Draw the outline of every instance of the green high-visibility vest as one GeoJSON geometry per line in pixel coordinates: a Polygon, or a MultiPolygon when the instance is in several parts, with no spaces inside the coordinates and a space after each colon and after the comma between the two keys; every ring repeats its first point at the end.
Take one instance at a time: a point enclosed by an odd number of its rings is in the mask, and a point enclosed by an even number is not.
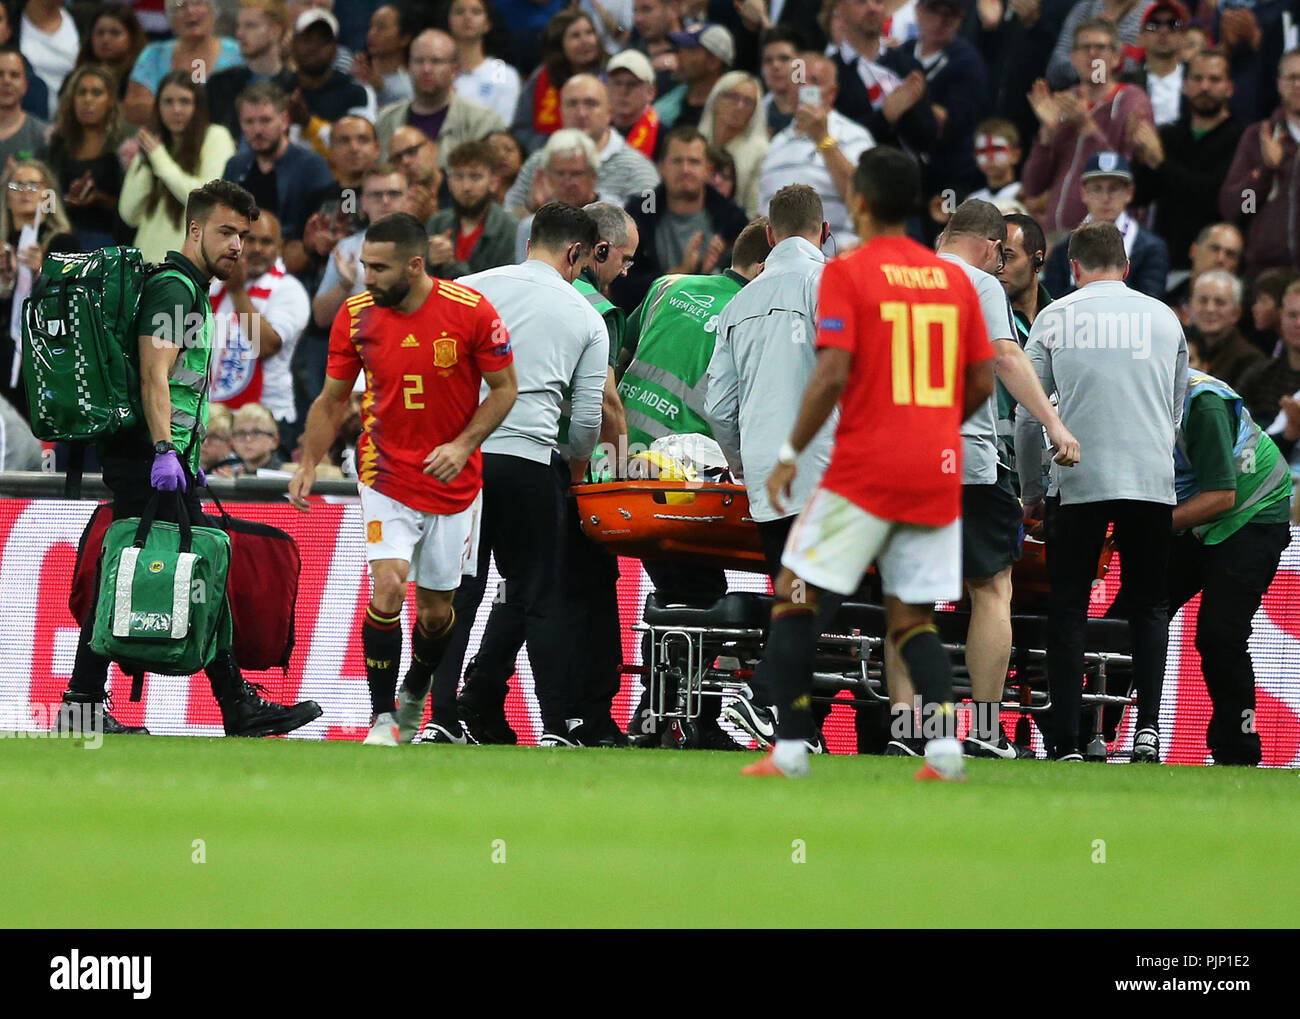
{"type": "Polygon", "coordinates": [[[181,339],[181,350],[169,374],[169,388],[171,404],[171,433],[173,445],[186,461],[192,473],[197,473],[201,460],[201,449],[209,418],[208,383],[211,359],[214,345],[215,321],[207,295],[200,292],[192,280],[179,270],[167,270],[158,275],[178,277],[196,295],[190,314],[202,313],[202,329],[194,330],[187,316],[185,331],[181,339]]]}
{"type": "MultiPolygon", "coordinates": [[[[575,280],[573,285],[593,306],[605,322],[609,338],[609,349],[608,364],[613,366],[621,344],[626,324],[626,314],[601,294],[597,288],[586,278],[584,269],[584,275],[575,280]]],[[[558,429],[557,446],[562,455],[568,458],[568,437],[570,421],[572,388],[567,385],[562,388],[561,413],[558,429]]]]}
{"type": "Polygon", "coordinates": [[[636,354],[618,386],[627,417],[629,444],[648,446],[655,439],[674,434],[712,434],[703,412],[707,388],[706,372],[714,350],[719,315],[746,281],[730,270],[722,275],[686,275],[662,277],[655,282],[628,322],[628,342],[636,354]]]}

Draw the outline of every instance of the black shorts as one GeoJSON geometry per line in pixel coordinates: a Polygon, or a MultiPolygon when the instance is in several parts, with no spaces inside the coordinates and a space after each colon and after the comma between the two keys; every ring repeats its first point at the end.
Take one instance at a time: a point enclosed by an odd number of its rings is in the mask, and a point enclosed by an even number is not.
{"type": "Polygon", "coordinates": [[[982,485],[964,485],[962,499],[963,529],[963,578],[982,579],[998,573],[1019,559],[1023,534],[1023,514],[1020,501],[1013,493],[1008,479],[1000,470],[998,483],[982,485]]]}

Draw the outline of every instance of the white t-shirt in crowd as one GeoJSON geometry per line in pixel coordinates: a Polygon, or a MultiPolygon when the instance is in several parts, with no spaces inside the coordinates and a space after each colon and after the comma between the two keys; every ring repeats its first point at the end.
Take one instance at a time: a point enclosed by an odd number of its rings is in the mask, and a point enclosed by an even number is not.
{"type": "Polygon", "coordinates": [[[79,49],[80,39],[74,20],[68,11],[60,11],[62,21],[54,33],[48,34],[37,28],[24,13],[21,25],[21,52],[27,59],[36,73],[46,84],[49,95],[49,119],[53,121],[59,102],[59,91],[65,78],[74,69],[79,49]]]}
{"type": "Polygon", "coordinates": [[[522,86],[520,76],[516,69],[499,58],[489,57],[473,71],[459,73],[454,82],[455,88],[463,97],[479,103],[497,112],[507,125],[512,122],[522,86]]]}
{"type": "Polygon", "coordinates": [[[1181,95],[1184,77],[1184,65],[1180,64],[1169,75],[1159,76],[1151,73],[1147,73],[1147,91],[1153,109],[1155,126],[1160,126],[1178,121],[1181,109],[1181,95]]]}
{"type": "MultiPolygon", "coordinates": [[[[262,380],[260,401],[278,421],[296,422],[296,414],[290,365],[296,345],[310,317],[310,301],[303,285],[278,261],[272,268],[256,279],[245,283],[252,305],[281,338],[281,346],[276,353],[261,360],[262,380]]],[[[251,349],[243,336],[233,302],[224,283],[214,279],[209,293],[213,301],[218,337],[224,341],[213,355],[213,375],[209,395],[212,402],[222,402],[240,394],[255,377],[257,364],[247,355],[251,349]]]]}

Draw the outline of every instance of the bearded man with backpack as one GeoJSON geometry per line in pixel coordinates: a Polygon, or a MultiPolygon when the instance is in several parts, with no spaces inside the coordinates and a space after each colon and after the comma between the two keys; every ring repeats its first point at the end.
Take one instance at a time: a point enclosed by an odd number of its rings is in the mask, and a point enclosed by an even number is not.
{"type": "MultiPolygon", "coordinates": [[[[187,234],[181,252],[169,252],[164,262],[145,277],[136,318],[140,415],[137,423],[98,440],[103,479],[113,494],[113,519],[141,517],[157,494],[157,519],[177,521],[181,505],[192,524],[207,522],[196,490],[206,484],[199,459],[208,413],[208,380],[215,325],[207,295],[212,279],[226,280],[235,269],[258,208],[250,192],[233,183],[216,179],[190,192],[186,209],[187,234]]],[[[321,716],[321,708],[311,700],[289,707],[263,700],[242,676],[229,647],[218,651],[205,670],[220,708],[226,735],[259,736],[285,734],[321,716]]],[[[104,708],[109,660],[90,648],[95,612],[94,605],[84,622],[72,673],[58,721],[59,727],[113,733],[144,731],[121,726],[104,708]]]]}

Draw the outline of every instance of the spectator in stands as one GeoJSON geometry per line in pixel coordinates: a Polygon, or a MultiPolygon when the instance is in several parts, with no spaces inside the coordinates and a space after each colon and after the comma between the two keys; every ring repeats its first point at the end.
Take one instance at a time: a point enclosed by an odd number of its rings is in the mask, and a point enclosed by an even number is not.
{"type": "Polygon", "coordinates": [[[655,73],[656,92],[666,93],[675,86],[674,74],[678,66],[677,49],[669,37],[670,33],[680,31],[682,27],[679,0],[633,0],[633,31],[628,42],[628,50],[639,52],[647,57],[655,73]]]}
{"type": "MultiPolygon", "coordinates": [[[[21,57],[28,84],[27,90],[22,101],[22,110],[44,122],[49,116],[49,93],[43,81],[36,74],[26,56],[21,57]]],[[[0,53],[12,45],[17,53],[18,49],[14,39],[13,18],[6,3],[0,3],[0,53]]]]}
{"type": "Polygon", "coordinates": [[[561,128],[560,90],[574,74],[600,74],[605,64],[605,53],[600,43],[590,16],[573,7],[558,12],[548,23],[542,38],[543,63],[524,82],[510,128],[511,132],[530,153],[541,148],[549,135],[561,128]]]}
{"type": "Polygon", "coordinates": [[[104,4],[95,9],[87,33],[83,39],[76,63],[78,67],[93,63],[108,67],[118,84],[118,101],[124,101],[128,90],[129,78],[135,63],[146,44],[146,37],[134,10],[126,3],[114,2],[104,4]]]}
{"type": "Polygon", "coordinates": [[[408,211],[423,223],[438,210],[444,177],[440,164],[438,144],[430,140],[416,126],[399,127],[390,138],[389,163],[407,176],[408,188],[408,211]]]}
{"type": "Polygon", "coordinates": [[[721,77],[706,102],[700,126],[701,133],[710,144],[726,152],[733,161],[734,192],[730,195],[752,220],[757,214],[761,168],[769,146],[765,123],[760,106],[761,87],[757,78],[745,71],[731,71],[721,77]]]}
{"type": "Polygon", "coordinates": [[[1170,274],[1170,279],[1175,281],[1166,294],[1164,299],[1175,311],[1184,324],[1190,323],[1190,304],[1193,285],[1201,273],[1214,269],[1222,269],[1233,275],[1238,275],[1244,243],[1241,233],[1233,226],[1223,223],[1212,223],[1202,229],[1189,249],[1191,265],[1190,271],[1181,271],[1170,274]]]}
{"type": "Polygon", "coordinates": [[[513,121],[523,83],[517,70],[497,55],[488,55],[490,45],[497,35],[498,17],[487,0],[453,0],[448,11],[448,29],[457,46],[458,71],[454,85],[461,95],[495,111],[507,125],[513,121]]]}
{"type": "MultiPolygon", "coordinates": [[[[602,200],[608,200],[618,196],[602,196],[598,194],[597,185],[600,163],[599,152],[587,133],[573,128],[562,128],[551,135],[541,152],[533,189],[534,193],[545,193],[551,196],[548,200],[563,202],[580,207],[602,200]]],[[[516,263],[527,259],[527,241],[531,232],[533,216],[531,212],[519,222],[516,234],[516,263]]]]}
{"type": "Polygon", "coordinates": [[[546,28],[554,16],[569,5],[568,0],[495,0],[494,7],[504,28],[506,36],[506,50],[502,56],[525,77],[534,70],[544,55],[539,49],[538,41],[543,38],[546,28]]]}
{"type": "Polygon", "coordinates": [[[1281,58],[1277,82],[1282,103],[1269,119],[1249,125],[1243,132],[1231,165],[1219,193],[1219,209],[1225,221],[1241,225],[1246,232],[1245,265],[1248,275],[1264,269],[1300,265],[1300,245],[1293,225],[1300,208],[1296,191],[1300,178],[1297,174],[1297,136],[1300,132],[1300,49],[1292,49],[1281,58]]]}
{"type": "Polygon", "coordinates": [[[701,120],[708,97],[724,72],[731,68],[735,60],[735,45],[731,33],[721,25],[705,23],[679,32],[670,33],[670,39],[678,46],[678,65],[675,77],[681,84],[661,96],[654,105],[666,130],[679,126],[697,127],[701,120]]]}
{"type": "Polygon", "coordinates": [[[606,69],[606,83],[610,102],[612,126],[624,136],[629,147],[652,160],[655,158],[661,124],[659,116],[653,105],[656,94],[654,71],[645,55],[635,50],[626,50],[611,58],[606,69]]]}
{"type": "Polygon", "coordinates": [[[487,142],[470,141],[461,143],[448,158],[448,179],[453,208],[440,211],[429,220],[427,226],[430,237],[428,268],[432,275],[450,279],[515,262],[517,223],[492,197],[493,168],[494,156],[487,142]]]}
{"type": "MultiPolygon", "coordinates": [[[[0,321],[9,322],[12,311],[12,301],[20,266],[26,266],[33,273],[38,272],[48,250],[73,251],[78,250],[53,174],[45,164],[31,159],[9,160],[0,179],[0,246],[0,321]],[[23,231],[26,227],[37,228],[36,243],[24,244],[23,231]]],[[[20,378],[13,384],[13,357],[17,345],[11,342],[0,342],[0,394],[26,417],[28,408],[25,388],[20,378]]]]}
{"type": "Polygon", "coordinates": [[[836,65],[839,88],[835,102],[837,111],[866,128],[879,143],[899,145],[917,152],[928,152],[935,144],[939,129],[931,103],[926,100],[927,85],[924,70],[910,65],[900,76],[898,67],[885,66],[882,36],[887,7],[879,0],[842,0],[831,7],[839,14],[845,36],[831,56],[836,65]]]}
{"type": "Polygon", "coordinates": [[[1138,120],[1132,129],[1137,206],[1155,205],[1154,231],[1167,241],[1173,269],[1182,271],[1190,266],[1189,250],[1199,232],[1217,220],[1219,192],[1232,160],[1244,127],[1230,116],[1228,102],[1233,90],[1226,58],[1216,50],[1197,55],[1188,65],[1183,85],[1183,118],[1156,129],[1146,121],[1138,120]]]}
{"type": "Polygon", "coordinates": [[[624,207],[636,222],[640,241],[629,274],[614,281],[610,289],[614,302],[626,310],[638,306],[653,281],[664,274],[710,274],[727,268],[729,249],[748,222],[744,213],[735,203],[722,197],[707,182],[707,142],[695,127],[675,128],[665,136],[659,169],[663,179],[650,198],[633,197],[624,207]]]}
{"type": "Polygon", "coordinates": [[[47,152],[47,137],[49,126],[45,121],[24,111],[22,104],[29,84],[22,55],[13,46],[0,48],[0,166],[5,165],[9,159],[43,159],[47,152]]]}
{"type": "Polygon", "coordinates": [[[207,477],[233,477],[241,463],[239,456],[233,450],[233,434],[234,420],[232,411],[223,404],[211,402],[209,406],[209,421],[201,449],[200,465],[207,477]]]}
{"type": "Polygon", "coordinates": [[[379,162],[379,141],[373,122],[357,115],[347,115],[336,121],[330,132],[329,163],[335,181],[341,189],[359,191],[364,174],[379,162]]]}
{"type": "Polygon", "coordinates": [[[1264,360],[1264,355],[1243,336],[1237,325],[1242,309],[1243,285],[1237,277],[1222,269],[1212,269],[1199,275],[1193,286],[1190,312],[1192,325],[1187,330],[1189,337],[1195,334],[1200,343],[1200,348],[1206,371],[1234,388],[1244,373],[1257,362],[1264,360]]]}
{"type": "Polygon", "coordinates": [[[927,196],[963,197],[984,184],[974,158],[974,133],[988,102],[988,81],[980,55],[971,43],[957,35],[965,10],[965,0],[917,0],[918,39],[914,49],[890,50],[882,61],[904,79],[916,71],[926,76],[924,103],[928,104],[938,128],[926,149],[930,158],[922,166],[927,196]]]}
{"type": "Polygon", "coordinates": [[[731,155],[725,151],[710,145],[707,151],[707,160],[710,185],[725,198],[735,201],[736,192],[736,171],[735,162],[731,155]]]}
{"type": "Polygon", "coordinates": [[[239,473],[254,475],[261,469],[276,471],[285,465],[279,454],[280,434],[274,416],[267,407],[255,402],[244,405],[235,412],[232,432],[233,448],[241,462],[239,473]]]}
{"type": "Polygon", "coordinates": [[[287,14],[283,0],[240,0],[236,32],[236,37],[243,62],[213,74],[206,84],[211,122],[225,126],[235,140],[241,137],[236,99],[248,86],[266,80],[273,80],[283,88],[287,74],[281,53],[288,30],[287,14]]]}
{"type": "MultiPolygon", "coordinates": [[[[1128,287],[1155,298],[1164,298],[1169,262],[1168,249],[1159,237],[1144,229],[1127,210],[1133,199],[1134,189],[1131,167],[1121,153],[1099,152],[1090,156],[1080,179],[1081,200],[1086,212],[1085,223],[1097,221],[1113,223],[1121,234],[1129,264],[1125,281],[1128,287]]],[[[1052,250],[1043,278],[1049,292],[1055,300],[1074,291],[1076,286],[1068,260],[1068,245],[1063,241],[1052,250]]]]}
{"type": "Polygon", "coordinates": [[[1000,207],[1007,203],[1018,203],[1021,199],[1023,189],[1015,174],[1022,155],[1019,134],[1014,124],[1005,119],[991,118],[979,123],[975,139],[975,161],[985,180],[985,187],[976,190],[969,197],[990,202],[1000,207]]]}
{"type": "Polygon", "coordinates": [[[1185,66],[1181,59],[1183,35],[1189,14],[1178,0],[1157,0],[1144,12],[1142,24],[1145,53],[1140,79],[1151,101],[1154,123],[1157,127],[1175,123],[1180,119],[1184,89],[1185,66]]]}
{"type": "Polygon", "coordinates": [[[226,68],[240,64],[243,60],[239,45],[234,39],[217,35],[215,27],[215,8],[210,0],[167,0],[166,10],[175,38],[148,44],[140,54],[133,69],[126,99],[126,116],[129,122],[139,124],[147,122],[163,77],[171,70],[183,70],[189,73],[201,72],[201,80],[205,81],[226,68]]]}
{"type": "MultiPolygon", "coordinates": [[[[1281,413],[1289,418],[1300,415],[1295,394],[1300,394],[1300,281],[1288,285],[1283,298],[1280,322],[1282,350],[1279,356],[1254,365],[1241,378],[1237,389],[1252,417],[1269,433],[1275,432],[1275,421],[1281,413]]],[[[1286,427],[1293,432],[1297,431],[1298,420],[1286,427]]]]}
{"type": "Polygon", "coordinates": [[[1028,94],[1035,80],[1045,75],[1050,55],[1065,19],[1076,0],[987,0],[976,5],[979,24],[973,40],[981,52],[990,81],[990,101],[988,115],[1008,120],[1015,125],[1022,139],[1032,139],[1038,128],[1038,122],[1028,101],[1028,94]]]}
{"type": "Polygon", "coordinates": [[[290,121],[301,129],[303,138],[318,154],[327,155],[329,150],[326,140],[331,123],[348,114],[359,115],[373,122],[378,110],[373,89],[357,83],[333,66],[338,47],[337,39],[338,23],[333,14],[318,8],[303,12],[296,24],[290,47],[296,71],[284,74],[281,86],[289,96],[290,121]]]}
{"type": "Polygon", "coordinates": [[[847,204],[853,174],[862,153],[874,146],[874,140],[867,130],[833,108],[837,97],[837,65],[829,58],[810,52],[802,55],[809,84],[820,89],[822,106],[800,104],[791,125],[773,137],[761,170],[759,212],[764,215],[772,196],[781,188],[791,184],[808,184],[821,195],[826,219],[831,228],[833,250],[843,251],[855,245],[858,240],[847,204]]]}
{"type": "MultiPolygon", "coordinates": [[[[611,128],[611,111],[608,93],[603,83],[592,75],[580,74],[570,78],[561,90],[561,113],[563,128],[580,130],[590,138],[596,147],[599,159],[599,168],[596,185],[598,191],[620,204],[633,195],[647,193],[659,183],[659,175],[651,161],[627,145],[622,136],[611,128]]],[[[533,153],[523,165],[505,203],[507,210],[517,215],[534,211],[551,199],[548,187],[552,181],[546,177],[538,178],[538,171],[542,163],[542,153],[533,153]]]]}
{"type": "Polygon", "coordinates": [[[123,168],[116,152],[125,139],[125,129],[112,72],[92,63],[76,70],[68,77],[68,85],[60,102],[49,149],[49,162],[56,176],[81,250],[90,251],[125,242],[127,230],[117,213],[123,182],[123,168]]]}
{"type": "MultiPolygon", "coordinates": [[[[303,13],[309,10],[318,9],[333,14],[335,0],[286,0],[286,25],[290,28],[296,26],[303,13]]],[[[354,57],[352,49],[345,45],[340,45],[335,59],[334,68],[345,74],[350,73],[354,57]]],[[[286,33],[282,45],[282,58],[286,66],[292,69],[293,63],[291,48],[291,36],[286,33]]]]}
{"type": "MultiPolygon", "coordinates": [[[[247,88],[237,101],[241,130],[246,144],[227,163],[223,177],[242,185],[254,195],[260,209],[272,211],[279,219],[285,240],[300,240],[307,216],[319,206],[322,195],[333,190],[333,180],[326,162],[314,152],[289,140],[288,96],[272,82],[263,82],[247,88]]],[[[297,260],[286,257],[286,262],[296,271],[297,260]]]]}
{"type": "Polygon", "coordinates": [[[794,63],[803,45],[796,33],[782,27],[775,27],[764,33],[761,41],[760,54],[762,79],[767,90],[762,102],[763,113],[769,136],[774,135],[791,124],[798,102],[798,84],[794,70],[794,63]]]}
{"type": "Polygon", "coordinates": [[[1103,20],[1115,27],[1116,71],[1124,48],[1137,49],[1142,31],[1143,16],[1150,0],[1079,0],[1067,14],[1050,58],[1046,77],[1053,90],[1059,90],[1080,82],[1088,82],[1089,68],[1081,68],[1075,57],[1078,44],[1078,30],[1085,23],[1103,20]]]}
{"type": "Polygon", "coordinates": [[[162,79],[150,124],[123,147],[132,151],[117,210],[126,224],[136,229],[132,243],[141,249],[147,260],[161,262],[170,250],[180,250],[185,235],[184,210],[190,191],[221,175],[235,151],[235,143],[223,125],[210,123],[205,89],[186,71],[172,71],[162,79]]]}
{"type": "Polygon", "coordinates": [[[444,167],[447,153],[462,141],[479,139],[504,128],[504,122],[494,111],[463,97],[453,88],[456,71],[456,44],[445,31],[430,29],[419,34],[411,44],[409,63],[414,97],[390,105],[381,110],[376,124],[381,143],[391,154],[390,141],[397,128],[410,125],[419,129],[438,146],[438,166],[444,167]]]}
{"type": "Polygon", "coordinates": [[[516,180],[526,156],[525,152],[517,139],[506,130],[490,134],[486,140],[494,153],[494,172],[493,195],[495,200],[504,205],[505,197],[516,180]]]}
{"type": "Polygon", "coordinates": [[[1252,284],[1253,300],[1251,309],[1253,332],[1252,341],[1269,357],[1274,356],[1275,349],[1280,342],[1281,309],[1284,293],[1291,283],[1300,278],[1300,273],[1288,268],[1264,270],[1252,284]]]}
{"type": "Polygon", "coordinates": [[[366,50],[354,54],[351,72],[352,78],[373,90],[381,106],[412,98],[413,94],[407,59],[409,47],[418,30],[413,9],[405,4],[384,3],[372,13],[366,39],[366,50]]]}
{"type": "MultiPolygon", "coordinates": [[[[1133,133],[1138,122],[1152,120],[1150,101],[1138,87],[1118,83],[1117,73],[1123,58],[1115,28],[1109,21],[1081,20],[1073,31],[1074,45],[1071,58],[1081,77],[1081,83],[1063,92],[1052,92],[1044,79],[1037,79],[1029,98],[1041,126],[1022,174],[1025,193],[1032,200],[1046,195],[1047,205],[1039,220],[1049,236],[1077,227],[1085,215],[1078,179],[1090,157],[1101,150],[1119,152],[1127,161],[1133,155],[1133,133]]],[[[1085,0],[1075,10],[1094,5],[1094,0],[1085,0]]]]}
{"type": "MultiPolygon", "coordinates": [[[[338,241],[333,250],[312,302],[312,315],[316,325],[325,330],[330,328],[339,310],[347,299],[364,291],[364,274],[359,260],[365,231],[364,227],[338,241]]],[[[361,209],[367,225],[394,213],[410,211],[409,181],[407,175],[392,164],[379,164],[364,175],[361,192],[361,209]]]]}
{"type": "Polygon", "coordinates": [[[22,52],[47,88],[49,105],[47,115],[53,120],[58,108],[58,96],[64,81],[74,68],[80,46],[80,38],[77,26],[70,11],[66,10],[62,0],[27,0],[21,17],[20,44],[22,52]]]}
{"type": "MultiPolygon", "coordinates": [[[[221,344],[213,357],[210,397],[236,410],[255,402],[269,410],[277,426],[277,446],[281,446],[279,430],[297,422],[290,366],[297,345],[310,317],[310,303],[304,286],[286,270],[281,258],[283,241],[275,214],[264,212],[252,225],[244,246],[245,257],[227,281],[212,281],[210,297],[221,344]]],[[[237,446],[237,451],[247,462],[247,450],[237,446]]]]}

